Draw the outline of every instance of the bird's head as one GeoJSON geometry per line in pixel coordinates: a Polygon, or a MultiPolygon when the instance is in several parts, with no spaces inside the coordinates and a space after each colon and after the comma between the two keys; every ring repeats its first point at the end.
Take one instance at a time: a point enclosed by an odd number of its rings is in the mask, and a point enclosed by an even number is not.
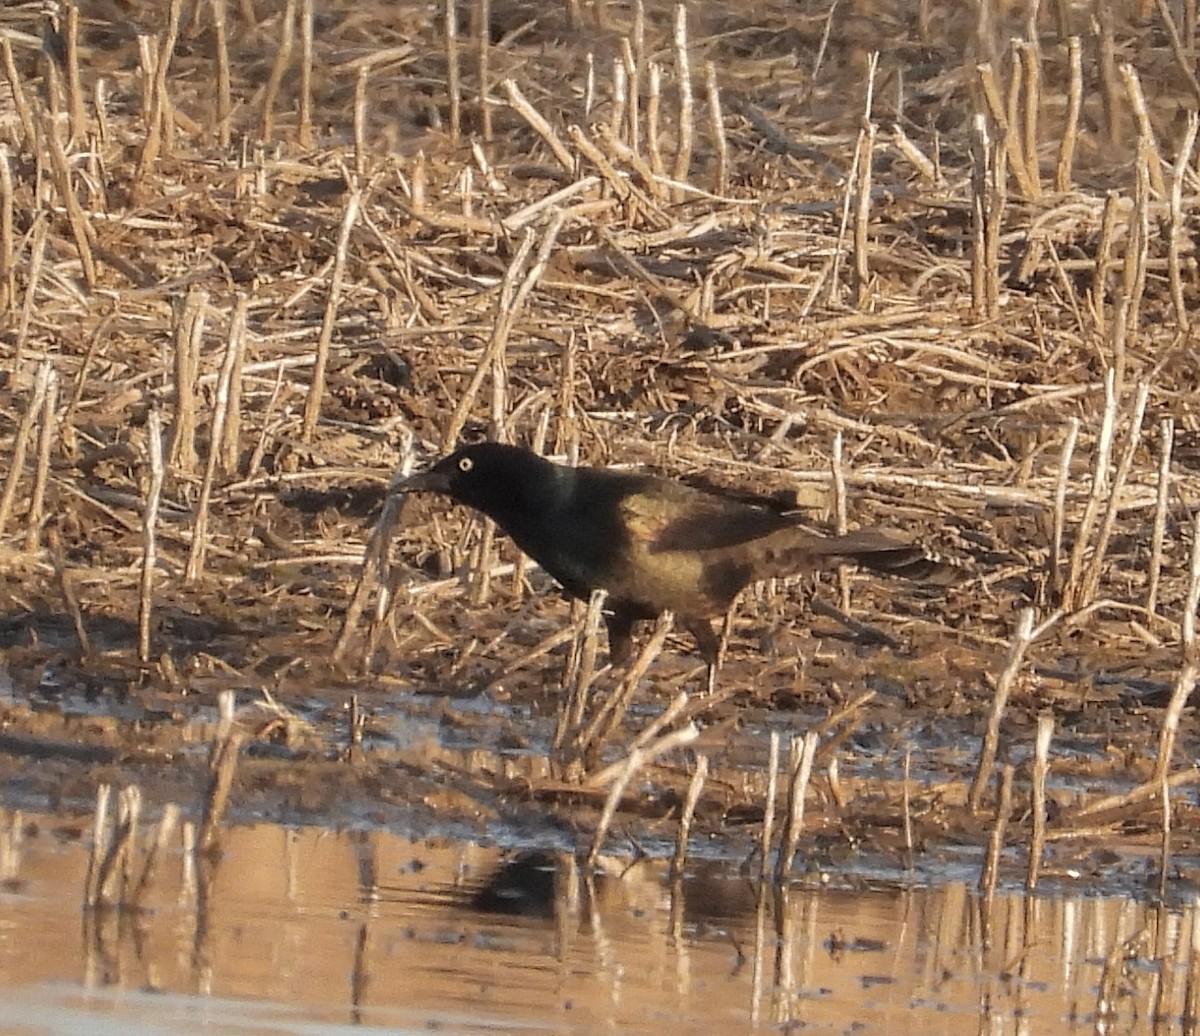
{"type": "Polygon", "coordinates": [[[521,447],[496,443],[480,443],[464,447],[442,459],[429,469],[397,482],[391,492],[430,492],[442,494],[501,521],[517,511],[535,507],[537,498],[553,488],[558,479],[560,467],[521,447]]]}

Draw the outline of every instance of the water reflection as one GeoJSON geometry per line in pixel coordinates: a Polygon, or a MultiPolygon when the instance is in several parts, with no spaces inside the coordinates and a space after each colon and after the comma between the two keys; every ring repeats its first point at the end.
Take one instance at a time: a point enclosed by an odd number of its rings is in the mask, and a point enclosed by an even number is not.
{"type": "Polygon", "coordinates": [[[579,1031],[606,1024],[624,1032],[744,1031],[749,1028],[895,1032],[900,1011],[904,1030],[1013,1032],[1191,1032],[1197,1012],[1197,929],[1194,904],[1159,909],[1122,899],[997,895],[990,905],[961,882],[933,889],[791,887],[781,893],[758,887],[733,867],[707,864],[671,885],[659,863],[615,861],[589,877],[562,853],[513,853],[462,842],[412,842],[385,832],[336,833],[268,826],[228,829],[220,857],[202,857],[192,873],[178,848],[163,862],[141,912],[81,909],[86,869],[85,822],[27,816],[0,824],[0,1002],[37,1006],[40,1020],[58,1004],[65,1020],[94,1009],[138,1032],[166,1025],[184,996],[205,1012],[227,1003],[256,1003],[233,1027],[238,1031],[290,1031],[348,1024],[484,1032],[512,1026],[540,1031],[579,1031]],[[144,991],[164,992],[163,1017],[155,1020],[144,991]]]}

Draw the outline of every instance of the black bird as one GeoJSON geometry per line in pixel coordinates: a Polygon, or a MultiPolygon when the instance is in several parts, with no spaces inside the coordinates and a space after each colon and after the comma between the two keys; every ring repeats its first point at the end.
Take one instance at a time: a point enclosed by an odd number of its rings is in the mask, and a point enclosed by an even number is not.
{"type": "Polygon", "coordinates": [[[750,583],[847,562],[859,563],[876,570],[923,578],[931,562],[920,548],[876,529],[823,537],[803,527],[796,516],[638,471],[559,465],[521,447],[492,443],[469,445],[395,485],[393,492],[436,492],[488,515],[574,597],[587,601],[596,588],[608,591],[605,616],[612,662],[618,665],[630,656],[632,624],[670,610],[693,636],[705,661],[714,666],[720,645],[711,621],[726,614],[739,592],[750,583]]]}

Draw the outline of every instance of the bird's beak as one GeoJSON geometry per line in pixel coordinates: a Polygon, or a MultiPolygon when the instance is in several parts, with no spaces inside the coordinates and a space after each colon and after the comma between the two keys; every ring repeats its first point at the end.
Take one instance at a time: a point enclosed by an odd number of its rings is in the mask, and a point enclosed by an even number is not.
{"type": "Polygon", "coordinates": [[[395,495],[414,492],[430,492],[448,494],[450,489],[448,474],[435,469],[431,469],[394,481],[389,488],[388,495],[395,495]]]}

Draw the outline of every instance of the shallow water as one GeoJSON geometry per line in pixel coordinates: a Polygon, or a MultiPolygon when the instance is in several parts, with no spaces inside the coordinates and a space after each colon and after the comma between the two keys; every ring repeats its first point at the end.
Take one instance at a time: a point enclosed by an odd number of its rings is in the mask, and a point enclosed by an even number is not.
{"type": "Polygon", "coordinates": [[[0,855],[0,1033],[170,1033],[199,1029],[220,1033],[331,1033],[367,1029],[464,1033],[617,1031],[669,1033],[803,1030],[813,1032],[1128,1032],[1188,1031],[1200,991],[1195,905],[1156,909],[1129,899],[1000,895],[989,905],[961,882],[930,888],[793,886],[783,899],[757,897],[754,883],[728,863],[705,864],[672,888],[659,864],[608,861],[589,883],[565,855],[518,856],[466,841],[414,842],[384,831],[343,833],[265,825],[227,828],[213,868],[184,866],[192,858],[175,847],[161,868],[139,914],[83,910],[89,820],[26,815],[7,818],[0,855]]]}

